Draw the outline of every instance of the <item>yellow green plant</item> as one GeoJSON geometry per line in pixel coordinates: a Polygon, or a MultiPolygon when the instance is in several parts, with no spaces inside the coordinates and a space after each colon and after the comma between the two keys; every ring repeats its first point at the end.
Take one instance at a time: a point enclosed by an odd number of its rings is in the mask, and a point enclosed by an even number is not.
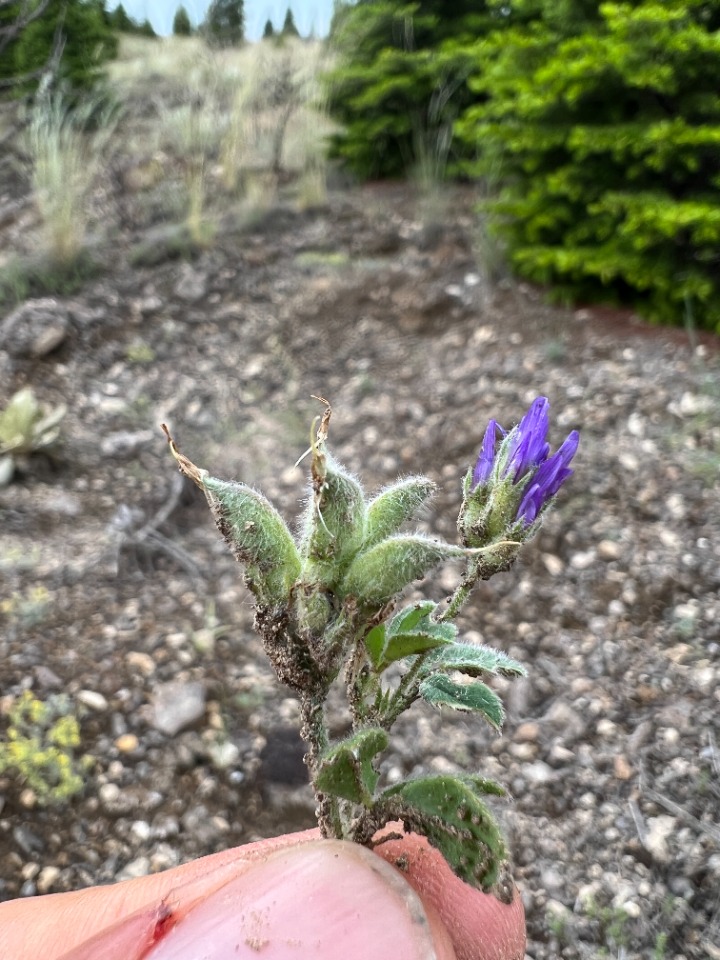
{"type": "Polygon", "coordinates": [[[35,396],[31,388],[26,387],[15,393],[4,410],[0,410],[0,487],[9,483],[13,475],[17,459],[48,448],[56,442],[59,436],[59,425],[66,413],[66,408],[63,404],[51,409],[43,408],[35,396]]]}
{"type": "Polygon", "coordinates": [[[50,696],[46,701],[38,699],[29,691],[25,691],[10,707],[5,741],[0,743],[0,773],[11,771],[34,792],[40,805],[61,804],[80,792],[84,785],[84,776],[93,764],[92,757],[76,755],[81,742],[79,722],[68,697],[63,695],[50,696]]]}

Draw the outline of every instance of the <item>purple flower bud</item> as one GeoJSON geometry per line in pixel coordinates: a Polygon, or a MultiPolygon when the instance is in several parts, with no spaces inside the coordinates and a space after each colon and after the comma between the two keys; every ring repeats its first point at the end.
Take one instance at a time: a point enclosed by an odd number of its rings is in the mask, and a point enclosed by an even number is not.
{"type": "Polygon", "coordinates": [[[546,460],[549,452],[549,445],[546,441],[549,425],[549,400],[539,396],[531,405],[528,411],[515,429],[511,433],[503,473],[503,477],[512,476],[515,484],[531,469],[546,460]]]}
{"type": "Polygon", "coordinates": [[[579,442],[579,435],[578,431],[572,431],[555,454],[542,462],[526,486],[523,496],[518,508],[517,519],[529,525],[535,520],[546,503],[556,495],[564,481],[574,472],[569,468],[569,464],[577,450],[579,442]]]}
{"type": "Polygon", "coordinates": [[[498,431],[505,437],[506,433],[502,428],[494,419],[490,419],[484,437],[480,453],[473,471],[472,480],[472,490],[480,485],[484,485],[489,479],[493,468],[495,456],[495,450],[498,431]]]}
{"type": "Polygon", "coordinates": [[[499,510],[497,517],[503,524],[521,522],[527,527],[534,523],[547,503],[555,496],[562,484],[573,473],[569,465],[578,448],[579,438],[577,431],[571,432],[559,449],[551,456],[547,436],[549,429],[549,400],[544,397],[537,397],[517,426],[507,434],[494,419],[489,421],[478,458],[472,473],[469,493],[476,491],[484,498],[477,502],[477,508],[487,515],[483,525],[499,510]],[[490,493],[496,481],[508,492],[498,500],[490,493]],[[487,495],[492,495],[492,502],[487,501],[487,495]],[[499,434],[502,438],[498,444],[499,434]]]}

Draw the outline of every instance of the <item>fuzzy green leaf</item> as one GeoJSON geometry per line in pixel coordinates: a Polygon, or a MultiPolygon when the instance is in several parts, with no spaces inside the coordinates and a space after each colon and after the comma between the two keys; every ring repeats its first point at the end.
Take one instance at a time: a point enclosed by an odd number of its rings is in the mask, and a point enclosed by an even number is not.
{"type": "Polygon", "coordinates": [[[429,655],[422,665],[420,676],[426,676],[441,670],[455,670],[472,677],[489,674],[512,678],[527,676],[527,671],[520,663],[504,653],[487,646],[464,643],[456,643],[441,648],[429,655]]]}
{"type": "Polygon", "coordinates": [[[400,611],[390,622],[388,626],[390,633],[395,634],[410,631],[414,628],[424,619],[428,618],[436,608],[436,604],[432,601],[420,601],[400,611]]]}
{"type": "Polygon", "coordinates": [[[405,522],[411,519],[434,491],[436,485],[426,477],[416,476],[404,479],[384,489],[371,502],[368,508],[366,533],[364,547],[366,549],[397,533],[405,522]]]}
{"type": "Polygon", "coordinates": [[[378,806],[404,821],[406,829],[425,835],[431,844],[439,850],[458,877],[470,884],[487,890],[497,881],[501,864],[507,857],[501,833],[491,812],[479,797],[478,792],[497,794],[502,791],[493,782],[475,778],[456,778],[449,775],[415,779],[392,787],[379,797],[378,806]]]}
{"type": "Polygon", "coordinates": [[[375,756],[388,746],[388,735],[382,728],[365,728],[330,748],[321,759],[319,771],[315,779],[315,787],[328,794],[368,806],[372,803],[372,798],[378,779],[378,774],[374,768],[372,762],[375,756]]]}
{"type": "Polygon", "coordinates": [[[300,573],[300,560],[294,541],[283,519],[266,498],[242,483],[224,481],[200,474],[200,478],[219,530],[233,551],[238,561],[246,565],[249,584],[261,603],[273,606],[286,601],[290,591],[300,573]]]}
{"type": "Polygon", "coordinates": [[[303,582],[316,583],[327,589],[333,589],[363,542],[366,528],[366,508],[362,486],[319,445],[314,451],[313,464],[313,495],[310,500],[305,515],[301,550],[304,559],[303,570],[303,582]]]}
{"type": "Polygon", "coordinates": [[[504,721],[505,715],[501,699],[486,684],[479,682],[468,684],[459,684],[452,681],[447,675],[440,673],[431,675],[420,683],[419,693],[427,702],[439,706],[448,706],[454,709],[479,712],[496,730],[500,729],[504,721]]]}
{"type": "Polygon", "coordinates": [[[422,577],[442,561],[467,556],[465,549],[417,535],[400,536],[392,537],[357,555],[350,566],[340,588],[341,596],[353,595],[361,607],[372,608],[380,607],[400,592],[413,581],[422,577]]]}
{"type": "Polygon", "coordinates": [[[381,624],[372,629],[364,641],[374,667],[379,673],[395,661],[453,643],[457,634],[457,629],[452,623],[434,623],[429,616],[436,606],[432,601],[424,601],[402,611],[387,624],[381,624]]]}

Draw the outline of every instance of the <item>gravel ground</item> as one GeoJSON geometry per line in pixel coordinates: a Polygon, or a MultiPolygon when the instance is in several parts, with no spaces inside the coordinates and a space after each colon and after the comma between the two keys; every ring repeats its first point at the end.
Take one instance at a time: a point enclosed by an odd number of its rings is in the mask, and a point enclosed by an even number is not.
{"type": "MultiPolygon", "coordinates": [[[[373,186],[333,197],[327,208],[301,214],[279,206],[248,230],[226,230],[216,246],[193,261],[126,267],[130,235],[119,242],[112,269],[74,296],[24,305],[0,327],[0,404],[26,384],[47,404],[67,403],[60,447],[19,464],[15,480],[0,492],[0,568],[3,580],[0,715],[29,687],[39,698],[66,692],[81,714],[82,750],[94,759],[84,792],[63,806],[43,807],[34,791],[10,773],[0,776],[0,899],[53,892],[145,874],[238,843],[311,825],[314,817],[296,732],[297,703],[273,678],[251,629],[252,608],[239,571],[219,540],[199,493],[181,484],[158,424],[167,422],[184,453],[219,476],[241,478],[264,489],[289,519],[297,515],[307,479],[294,464],[306,446],[318,392],[333,402],[333,452],[372,489],[403,473],[426,472],[441,490],[420,527],[454,540],[461,478],[475,455],[490,415],[511,426],[538,393],[552,400],[554,446],[574,427],[582,432],[576,472],[544,527],[512,571],[482,586],[460,621],[469,638],[499,646],[528,666],[529,679],[501,686],[510,717],[500,738],[472,718],[417,707],[402,720],[383,772],[389,780],[410,773],[482,769],[508,786],[513,800],[501,807],[528,916],[530,958],[720,958],[720,509],[720,357],[717,340],[650,328],[613,311],[549,308],[536,291],[504,282],[490,290],[478,265],[468,194],[448,199],[443,226],[423,224],[407,190],[373,186]]],[[[438,599],[451,591],[458,573],[451,566],[417,592],[438,599]]]]}

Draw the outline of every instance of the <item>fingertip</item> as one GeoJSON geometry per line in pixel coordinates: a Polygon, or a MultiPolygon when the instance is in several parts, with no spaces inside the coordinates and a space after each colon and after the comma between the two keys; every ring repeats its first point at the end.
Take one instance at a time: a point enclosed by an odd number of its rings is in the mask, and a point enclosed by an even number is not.
{"type": "Polygon", "coordinates": [[[389,841],[375,848],[375,853],[387,862],[401,869],[407,881],[418,893],[423,901],[434,908],[449,932],[458,960],[524,960],[526,945],[526,930],[523,904],[518,891],[513,888],[511,901],[506,904],[496,897],[473,888],[459,879],[452,871],[438,850],[432,847],[425,837],[407,833],[402,839],[389,841]]]}
{"type": "Polygon", "coordinates": [[[397,872],[364,848],[338,841],[327,841],[275,853],[218,889],[194,909],[145,954],[146,960],[195,960],[200,955],[211,960],[253,960],[260,952],[265,960],[305,957],[322,960],[368,960],[457,960],[446,931],[432,909],[426,910],[419,896],[397,872]]]}

